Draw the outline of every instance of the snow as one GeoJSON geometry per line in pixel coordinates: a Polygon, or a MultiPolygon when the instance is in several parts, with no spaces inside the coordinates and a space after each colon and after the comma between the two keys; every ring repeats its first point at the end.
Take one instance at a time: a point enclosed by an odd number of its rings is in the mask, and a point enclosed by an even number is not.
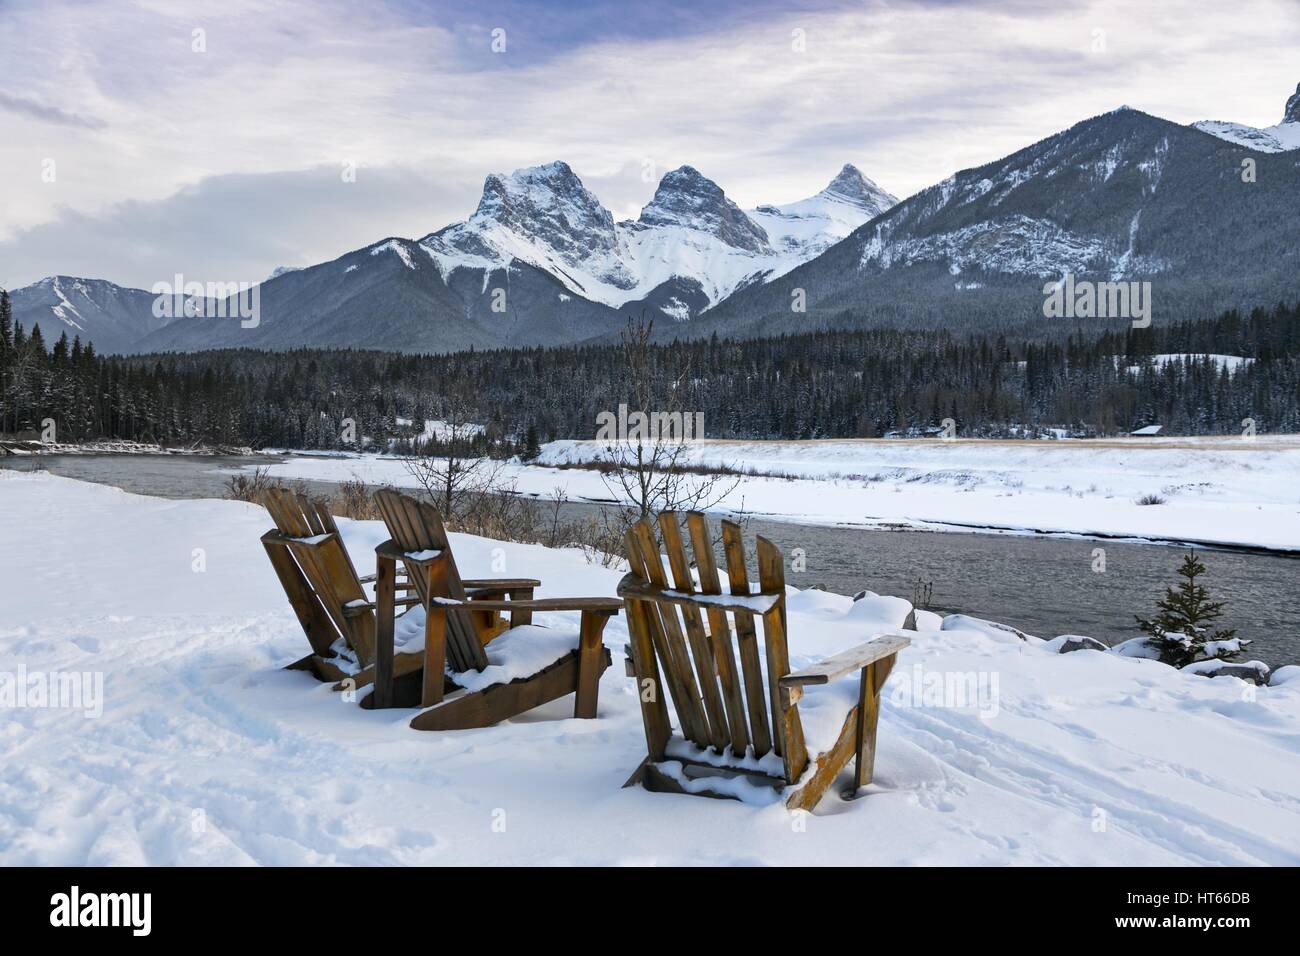
{"type": "Polygon", "coordinates": [[[1267,679],[1270,669],[1268,665],[1262,661],[1254,660],[1235,662],[1229,662],[1213,659],[1206,659],[1189,664],[1182,668],[1185,672],[1195,674],[1213,676],[1225,671],[1231,674],[1234,669],[1239,669],[1244,672],[1251,672],[1263,679],[1267,679]]]}
{"type": "MultiPolygon", "coordinates": [[[[433,259],[445,281],[458,268],[490,270],[504,268],[517,259],[550,273],[572,293],[615,308],[644,297],[674,277],[697,281],[711,306],[757,277],[768,282],[820,253],[896,200],[868,181],[868,196],[855,198],[836,191],[835,183],[808,199],[780,206],[763,206],[744,214],[769,234],[767,246],[746,250],[726,241],[710,230],[707,209],[693,216],[671,210],[652,222],[633,220],[617,222],[564,163],[553,163],[489,177],[478,209],[467,221],[453,224],[421,240],[420,247],[433,259]]],[[[672,299],[663,312],[682,322],[692,316],[684,303],[672,299]]]]}
{"type": "MultiPolygon", "coordinates": [[[[1163,353],[1150,356],[1151,365],[1160,368],[1176,363],[1199,363],[1209,360],[1218,371],[1226,370],[1234,374],[1253,363],[1253,358],[1217,353],[1163,353]]],[[[1143,365],[1127,366],[1128,373],[1139,374],[1143,369],[1143,365]]]]}
{"type": "Polygon", "coordinates": [[[489,644],[486,648],[490,665],[481,672],[471,671],[453,674],[453,679],[458,685],[472,692],[494,685],[529,676],[554,663],[577,648],[579,640],[578,629],[554,628],[535,625],[515,627],[489,644]]]}
{"type": "Polygon", "coordinates": [[[1275,153],[1300,149],[1300,123],[1288,122],[1261,129],[1237,123],[1221,121],[1203,121],[1192,124],[1195,128],[1237,145],[1241,145],[1260,152],[1275,153]]]}
{"type": "Polygon", "coordinates": [[[377,256],[383,252],[388,251],[396,254],[407,268],[414,270],[418,267],[404,241],[394,239],[378,244],[370,249],[370,256],[377,256]]]}
{"type": "Polygon", "coordinates": [[[306,537],[297,538],[291,539],[296,542],[307,545],[314,545],[322,543],[332,537],[334,533],[323,533],[306,537]]]}
{"type": "MultiPolygon", "coordinates": [[[[1126,438],[1107,440],[939,440],[697,441],[687,447],[683,462],[753,469],[716,508],[811,524],[954,531],[993,530],[1017,533],[1085,535],[1293,550],[1300,550],[1300,507],[1292,478],[1300,468],[1300,436],[1257,436],[1253,438],[1126,438]],[[1156,493],[1167,501],[1158,507],[1139,506],[1135,500],[1156,493]]],[[[547,497],[562,487],[573,500],[607,501],[612,493],[596,471],[552,466],[595,460],[605,447],[596,441],[559,441],[546,444],[537,465],[507,465],[500,475],[522,493],[547,497]]],[[[268,466],[272,476],[336,482],[357,476],[371,483],[413,487],[415,482],[400,459],[377,456],[296,457],[268,466]]]]}
{"type": "MultiPolygon", "coordinates": [[[[620,787],[645,754],[637,694],[616,658],[628,637],[621,614],[605,630],[617,661],[602,677],[598,720],[574,720],[569,697],[492,728],[442,734],[409,730],[410,710],[365,711],[304,673],[280,669],[306,652],[307,643],[257,539],[271,524],[262,508],[240,502],[154,499],[38,473],[0,472],[0,520],[9,546],[0,550],[0,671],[102,673],[104,694],[101,716],[47,706],[14,708],[0,724],[0,865],[803,864],[1124,864],[1300,864],[1300,786],[1295,741],[1300,738],[1300,687],[1291,668],[1279,668],[1277,686],[1246,687],[1237,680],[1206,680],[1151,661],[1110,654],[1055,654],[1042,643],[966,626],[914,632],[884,692],[875,781],[857,801],[841,802],[842,777],[818,809],[797,826],[778,803],[705,800],[620,787]],[[929,693],[950,677],[996,677],[996,707],[949,706],[929,693]],[[203,548],[206,570],[195,572],[195,548],[203,548]]],[[[538,574],[544,597],[613,594],[620,572],[586,564],[579,553],[451,535],[462,574],[538,574]]],[[[788,596],[791,664],[798,667],[870,639],[873,625],[848,596],[804,591],[788,596]]],[[[381,523],[339,520],[341,534],[363,574],[385,534],[381,523]]],[[[577,627],[576,613],[538,615],[557,632],[577,627]]],[[[803,703],[841,691],[830,684],[807,692],[803,703]]]]}
{"type": "MultiPolygon", "coordinates": [[[[411,437],[414,442],[427,442],[433,439],[442,442],[447,441],[454,437],[462,439],[469,439],[486,431],[486,426],[475,423],[463,423],[453,424],[443,420],[431,419],[425,419],[421,433],[411,437]]],[[[399,417],[394,420],[398,426],[409,428],[414,424],[413,420],[399,417]]]]}

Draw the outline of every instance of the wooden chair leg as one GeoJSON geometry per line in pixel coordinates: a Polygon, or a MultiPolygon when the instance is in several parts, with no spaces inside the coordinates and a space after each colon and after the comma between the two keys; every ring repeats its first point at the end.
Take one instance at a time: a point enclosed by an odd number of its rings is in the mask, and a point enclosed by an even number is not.
{"type": "Polygon", "coordinates": [[[376,603],[376,641],[374,671],[374,707],[385,708],[392,706],[393,685],[396,576],[396,562],[392,558],[377,556],[376,603]]]}
{"type": "Polygon", "coordinates": [[[441,702],[444,695],[444,675],[446,663],[446,641],[447,615],[445,607],[431,601],[426,607],[425,644],[425,658],[421,706],[425,708],[431,707],[441,702]]]}
{"type": "MultiPolygon", "coordinates": [[[[530,610],[510,611],[510,628],[532,624],[533,612],[530,610]]],[[[511,590],[507,596],[512,600],[532,600],[534,595],[534,587],[511,590]]]]}
{"type": "Polygon", "coordinates": [[[857,747],[854,776],[854,792],[872,782],[877,738],[881,690],[895,663],[896,655],[869,664],[861,673],[858,714],[857,747]]]}
{"type": "Polygon", "coordinates": [[[610,614],[584,611],[581,616],[579,650],[579,661],[574,716],[578,718],[595,718],[597,713],[598,692],[603,660],[603,632],[610,614]]]}
{"type": "Polygon", "coordinates": [[[861,670],[854,782],[853,786],[855,791],[869,784],[872,780],[879,709],[879,697],[875,690],[875,675],[876,665],[874,662],[861,670]]]}

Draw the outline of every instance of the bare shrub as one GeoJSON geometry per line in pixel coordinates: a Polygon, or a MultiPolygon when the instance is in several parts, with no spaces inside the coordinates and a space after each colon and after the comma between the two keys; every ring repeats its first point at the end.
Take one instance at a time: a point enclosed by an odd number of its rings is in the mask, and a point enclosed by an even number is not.
{"type": "Polygon", "coordinates": [[[241,472],[231,476],[226,480],[223,497],[227,499],[244,501],[264,505],[266,492],[273,489],[289,489],[302,493],[307,493],[306,485],[301,482],[291,486],[279,478],[272,477],[268,467],[256,467],[250,472],[241,472]]]}
{"type": "Polygon", "coordinates": [[[379,520],[382,516],[373,497],[375,491],[390,487],[386,485],[373,489],[361,478],[355,477],[340,483],[337,492],[329,498],[329,509],[331,514],[357,520],[379,520]]]}
{"type": "Polygon", "coordinates": [[[1135,500],[1135,504],[1142,506],[1148,506],[1161,505],[1166,503],[1167,499],[1157,494],[1147,494],[1135,500]]]}

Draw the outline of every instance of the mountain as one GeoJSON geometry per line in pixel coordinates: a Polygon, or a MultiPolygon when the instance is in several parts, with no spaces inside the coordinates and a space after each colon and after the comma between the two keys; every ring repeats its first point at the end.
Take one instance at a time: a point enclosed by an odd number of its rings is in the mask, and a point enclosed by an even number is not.
{"type": "Polygon", "coordinates": [[[1300,166],[1287,154],[1251,153],[1257,164],[1256,182],[1242,181],[1242,148],[1188,127],[1126,108],[1088,120],[991,164],[962,171],[892,207],[813,260],[768,283],[745,288],[685,327],[666,331],[664,335],[759,335],[829,327],[898,326],[1044,331],[1086,320],[1044,318],[1045,284],[1071,274],[1091,281],[1150,281],[1154,323],[1300,297],[1300,166]],[[807,311],[793,311],[801,290],[807,311]]]}
{"type": "Polygon", "coordinates": [[[88,279],[65,276],[52,276],[11,292],[11,304],[15,321],[19,322],[29,331],[38,324],[46,343],[52,345],[65,330],[71,340],[79,336],[83,343],[93,342],[97,350],[104,353],[129,351],[141,339],[165,325],[170,319],[154,317],[153,311],[154,295],[147,291],[122,287],[102,279],[88,279]]]}
{"type": "MultiPolygon", "coordinates": [[[[642,310],[677,322],[691,319],[746,285],[779,276],[832,244],[894,200],[854,168],[846,165],[826,189],[810,199],[751,215],[740,209],[718,185],[688,165],[667,173],[636,221],[618,222],[566,163],[556,162],[487,177],[473,215],[417,240],[392,237],[325,263],[305,268],[278,267],[258,288],[259,316],[254,328],[226,319],[183,317],[174,322],[152,318],[153,295],[137,290],[122,290],[125,310],[115,327],[102,320],[84,322],[83,337],[110,351],[191,350],[222,347],[287,348],[306,345],[433,351],[524,345],[560,345],[611,335],[642,310]],[[753,216],[772,223],[772,238],[753,216]]],[[[63,279],[64,284],[112,285],[96,281],[63,279]]],[[[30,326],[31,317],[14,307],[20,321],[30,326]]],[[[19,291],[34,292],[53,279],[19,291]]]]}
{"type": "Polygon", "coordinates": [[[1262,129],[1225,121],[1203,121],[1192,124],[1196,128],[1230,142],[1263,152],[1282,152],[1300,149],[1300,85],[1298,83],[1295,94],[1288,99],[1281,123],[1262,129]]]}
{"type": "Polygon", "coordinates": [[[811,259],[864,223],[882,213],[897,203],[897,198],[883,190],[852,165],[846,164],[826,188],[811,198],[782,206],[764,205],[749,212],[749,217],[767,233],[771,245],[776,251],[789,253],[801,261],[811,259]]]}
{"type": "Polygon", "coordinates": [[[478,208],[467,221],[446,227],[420,241],[445,276],[505,267],[510,262],[524,262],[553,276],[573,294],[618,309],[637,303],[679,320],[690,319],[744,285],[777,276],[814,256],[895,200],[848,165],[825,190],[808,200],[785,207],[764,207],[747,214],[714,182],[689,165],[667,172],[636,220],[617,222],[565,163],[559,162],[488,177],[478,208]],[[759,219],[773,223],[771,236],[759,219]]]}

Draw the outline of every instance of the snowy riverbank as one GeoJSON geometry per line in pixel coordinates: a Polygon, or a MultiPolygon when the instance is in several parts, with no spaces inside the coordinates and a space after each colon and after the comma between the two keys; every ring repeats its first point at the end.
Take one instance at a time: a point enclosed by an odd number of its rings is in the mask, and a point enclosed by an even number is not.
{"type": "MultiPolygon", "coordinates": [[[[1300,471],[1300,436],[1261,436],[1254,439],[1144,439],[1096,441],[864,440],[794,442],[698,442],[689,449],[691,463],[752,471],[718,507],[782,520],[825,525],[843,524],[952,531],[995,530],[1016,533],[1073,534],[1300,551],[1300,491],[1293,480],[1300,471]],[[1148,495],[1162,499],[1162,504],[1137,504],[1148,495]]],[[[547,444],[537,464],[508,466],[502,475],[523,493],[547,497],[562,489],[574,500],[609,500],[612,491],[595,470],[560,466],[592,461],[602,453],[599,443],[564,441],[547,444]]],[[[270,466],[272,476],[338,482],[356,476],[369,482],[411,487],[415,484],[402,460],[381,456],[297,456],[270,466]]]]}
{"type": "MultiPolygon", "coordinates": [[[[602,679],[599,720],[573,721],[567,699],[492,729],[438,735],[408,730],[409,712],[364,712],[305,675],[279,669],[305,652],[305,640],[257,540],[269,523],[261,508],[237,502],[155,499],[42,474],[0,472],[0,524],[7,532],[0,554],[0,671],[102,673],[102,716],[49,708],[16,708],[0,724],[0,864],[593,863],[1300,864],[1300,679],[1258,689],[1233,678],[1205,679],[1150,661],[1091,651],[1058,654],[1047,643],[960,622],[941,631],[927,614],[886,688],[875,783],[860,800],[845,803],[832,793],[805,826],[795,827],[785,810],[620,789],[645,749],[636,699],[620,663],[627,634],[621,616],[606,631],[616,661],[602,679]],[[988,694],[961,708],[914,691],[928,675],[976,675],[988,694]]],[[[453,535],[462,574],[536,575],[547,583],[538,596],[612,594],[620,573],[586,564],[578,553],[453,535]]],[[[875,624],[845,597],[809,590],[789,596],[791,650],[795,665],[863,640],[875,624]]],[[[370,568],[382,525],[340,521],[357,566],[370,568]]]]}

